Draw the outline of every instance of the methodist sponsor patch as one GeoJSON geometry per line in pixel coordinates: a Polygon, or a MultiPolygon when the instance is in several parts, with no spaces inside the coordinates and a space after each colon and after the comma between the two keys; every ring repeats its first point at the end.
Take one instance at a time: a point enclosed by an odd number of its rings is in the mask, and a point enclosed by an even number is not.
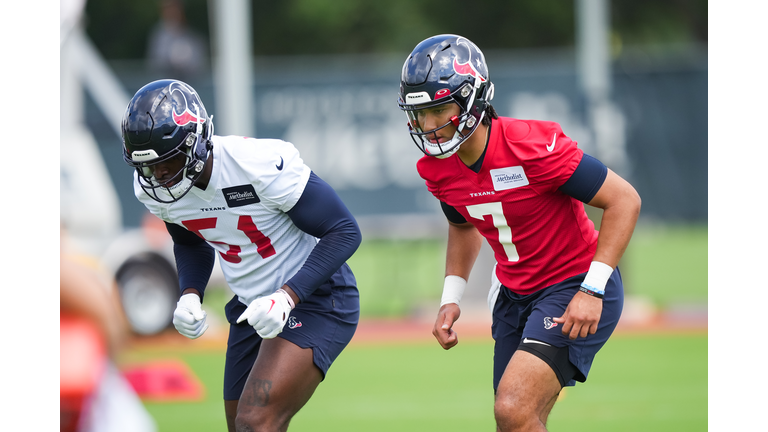
{"type": "Polygon", "coordinates": [[[260,202],[260,200],[256,194],[253,185],[248,184],[221,189],[223,193],[227,204],[230,208],[243,206],[260,202]]]}
{"type": "Polygon", "coordinates": [[[498,191],[510,189],[528,185],[529,183],[522,166],[517,166],[513,167],[509,167],[491,170],[490,172],[495,190],[498,191]]]}

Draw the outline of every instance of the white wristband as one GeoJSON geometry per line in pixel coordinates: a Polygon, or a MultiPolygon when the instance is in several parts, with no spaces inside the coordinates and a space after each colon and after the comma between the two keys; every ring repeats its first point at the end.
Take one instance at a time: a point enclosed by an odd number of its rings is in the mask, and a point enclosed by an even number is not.
{"type": "Polygon", "coordinates": [[[458,306],[467,284],[467,281],[461,277],[454,275],[447,275],[445,279],[443,291],[440,306],[442,306],[448,303],[456,303],[458,306]]]}
{"type": "Polygon", "coordinates": [[[592,261],[589,269],[581,286],[593,292],[600,294],[604,294],[606,285],[608,280],[612,274],[614,269],[610,266],[604,263],[596,261],[592,261]]]}
{"type": "Polygon", "coordinates": [[[295,305],[293,300],[289,294],[284,290],[281,288],[276,291],[279,292],[280,292],[285,295],[289,304],[291,308],[291,310],[295,308],[295,305]]]}

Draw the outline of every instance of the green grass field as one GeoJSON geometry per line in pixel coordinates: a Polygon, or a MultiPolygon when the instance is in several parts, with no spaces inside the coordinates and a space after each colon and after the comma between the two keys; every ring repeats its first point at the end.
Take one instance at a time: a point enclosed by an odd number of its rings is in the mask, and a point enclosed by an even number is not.
{"type": "MultiPolygon", "coordinates": [[[[445,352],[435,342],[349,346],[340,356],[310,402],[293,421],[290,431],[442,431],[494,431],[492,383],[492,340],[463,340],[456,348],[445,352]]],[[[549,428],[553,431],[676,431],[707,431],[707,334],[616,334],[597,356],[588,383],[567,389],[550,416],[549,428]]],[[[640,226],[621,264],[628,293],[646,297],[660,308],[688,304],[707,305],[707,227],[644,227],[640,226]]],[[[390,241],[366,241],[350,261],[360,286],[363,317],[398,316],[409,313],[409,303],[438,300],[443,281],[444,241],[437,240],[390,241]]],[[[221,397],[224,351],[177,351],[157,349],[134,349],[123,354],[123,361],[132,362],[162,358],[180,358],[190,366],[206,387],[206,400],[195,403],[145,403],[162,432],[217,431],[226,430],[221,397]]],[[[210,315],[222,310],[227,297],[220,289],[206,294],[206,308],[210,315]]]]}
{"type": "Polygon", "coordinates": [[[681,226],[673,227],[655,226],[640,226],[633,237],[621,263],[627,293],[641,295],[650,299],[658,306],[663,308],[685,303],[706,304],[708,283],[708,230],[706,226],[681,226]]]}
{"type": "MultiPolygon", "coordinates": [[[[494,431],[491,373],[493,346],[490,340],[464,341],[450,351],[444,351],[435,343],[428,342],[393,345],[352,345],[344,351],[310,401],[294,419],[290,430],[320,432],[369,431],[494,431]]],[[[587,383],[568,388],[552,412],[548,426],[552,431],[591,432],[640,431],[707,431],[707,334],[687,335],[648,334],[644,335],[617,334],[598,355],[587,383]]],[[[220,392],[224,358],[221,351],[193,351],[182,353],[159,349],[133,351],[128,357],[133,361],[160,358],[179,357],[191,367],[206,387],[206,400],[195,403],[146,403],[147,409],[156,420],[161,432],[215,431],[226,429],[220,392]]]]}

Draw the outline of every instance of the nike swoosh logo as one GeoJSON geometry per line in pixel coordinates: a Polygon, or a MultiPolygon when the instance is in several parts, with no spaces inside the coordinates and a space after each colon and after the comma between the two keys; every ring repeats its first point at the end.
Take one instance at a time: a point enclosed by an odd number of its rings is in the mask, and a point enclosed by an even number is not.
{"type": "Polygon", "coordinates": [[[546,146],[547,150],[547,151],[551,152],[554,150],[555,146],[555,144],[557,135],[556,132],[553,138],[552,144],[546,146]]]}
{"type": "Polygon", "coordinates": [[[269,310],[266,312],[269,313],[275,304],[275,300],[271,300],[270,299],[271,303],[269,310]]]}
{"type": "Polygon", "coordinates": [[[534,343],[541,344],[547,346],[551,346],[551,345],[537,340],[527,339],[529,338],[524,338],[523,343],[534,343]]]}
{"type": "Polygon", "coordinates": [[[283,168],[284,162],[282,157],[280,157],[281,160],[279,165],[275,165],[278,170],[282,170],[283,168]]]}

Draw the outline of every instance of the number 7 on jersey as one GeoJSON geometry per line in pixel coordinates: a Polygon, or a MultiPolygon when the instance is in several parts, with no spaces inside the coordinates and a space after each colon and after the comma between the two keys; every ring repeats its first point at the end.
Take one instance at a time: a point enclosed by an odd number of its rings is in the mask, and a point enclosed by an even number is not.
{"type": "Polygon", "coordinates": [[[502,202],[493,202],[489,203],[466,206],[467,211],[471,217],[482,220],[489,214],[492,218],[492,224],[496,227],[498,235],[496,240],[502,245],[507,257],[507,261],[511,262],[515,262],[519,260],[519,256],[516,247],[512,241],[512,234],[511,229],[507,224],[503,211],[502,202]]]}

